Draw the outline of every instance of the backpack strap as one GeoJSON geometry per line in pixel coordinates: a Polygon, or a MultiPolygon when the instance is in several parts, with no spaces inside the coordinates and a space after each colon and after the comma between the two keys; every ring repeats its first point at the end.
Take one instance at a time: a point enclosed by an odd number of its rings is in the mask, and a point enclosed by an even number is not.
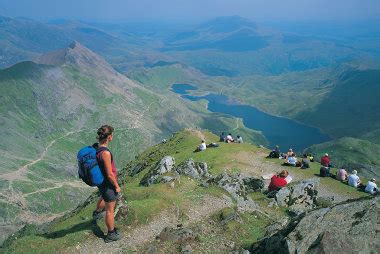
{"type": "MultiPolygon", "coordinates": [[[[102,156],[101,156],[104,151],[108,151],[110,150],[106,147],[101,146],[99,147],[98,148],[96,152],[96,157],[97,161],[102,173],[104,174],[102,175],[106,175],[104,169],[104,164],[102,156]]],[[[111,155],[111,161],[113,160],[112,153],[111,155]]]]}

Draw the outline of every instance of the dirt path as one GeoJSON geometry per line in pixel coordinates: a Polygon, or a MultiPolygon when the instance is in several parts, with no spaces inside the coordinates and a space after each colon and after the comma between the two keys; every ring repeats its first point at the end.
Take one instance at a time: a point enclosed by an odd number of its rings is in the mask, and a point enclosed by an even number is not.
{"type": "Polygon", "coordinates": [[[44,158],[48,152],[50,147],[52,147],[57,141],[62,139],[70,135],[83,131],[84,130],[80,130],[76,131],[71,131],[60,137],[51,141],[46,147],[38,158],[34,160],[12,172],[1,175],[0,174],[0,178],[6,180],[10,181],[19,180],[26,180],[25,174],[26,174],[28,167],[29,167],[39,162],[44,159],[44,158]]]}
{"type": "MultiPolygon", "coordinates": [[[[176,208],[174,205],[172,209],[164,211],[152,220],[149,224],[141,226],[132,230],[130,233],[126,232],[120,241],[111,243],[105,244],[103,240],[94,236],[83,242],[74,247],[70,247],[63,252],[67,253],[117,253],[126,252],[126,250],[133,250],[140,246],[141,246],[148,242],[153,241],[158,234],[166,227],[170,226],[175,227],[179,222],[179,214],[177,206],[176,208]]],[[[185,224],[186,225],[198,222],[206,218],[212,214],[226,207],[232,206],[232,201],[227,197],[221,198],[210,196],[205,196],[200,204],[192,207],[185,212],[189,219],[185,224]]]]}

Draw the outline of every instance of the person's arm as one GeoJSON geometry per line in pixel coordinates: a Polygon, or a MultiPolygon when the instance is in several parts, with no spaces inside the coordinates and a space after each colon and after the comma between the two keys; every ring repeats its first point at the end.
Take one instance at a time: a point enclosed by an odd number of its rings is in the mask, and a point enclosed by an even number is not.
{"type": "Polygon", "coordinates": [[[118,183],[117,180],[112,171],[111,156],[110,152],[109,151],[105,151],[101,154],[104,164],[104,165],[106,172],[106,176],[111,183],[115,188],[116,192],[118,192],[119,193],[121,191],[118,183]]]}

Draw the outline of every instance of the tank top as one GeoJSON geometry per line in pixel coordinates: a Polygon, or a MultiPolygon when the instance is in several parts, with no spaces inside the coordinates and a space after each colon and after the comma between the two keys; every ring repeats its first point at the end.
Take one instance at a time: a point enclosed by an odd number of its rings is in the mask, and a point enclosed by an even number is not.
{"type": "Polygon", "coordinates": [[[105,177],[106,180],[108,180],[107,176],[106,178],[106,169],[104,165],[104,162],[102,156],[101,156],[104,151],[109,151],[111,155],[111,160],[112,172],[115,177],[117,177],[117,173],[116,168],[114,162],[113,156],[112,154],[107,147],[102,147],[102,146],[98,148],[96,154],[98,164],[102,172],[105,177]]]}

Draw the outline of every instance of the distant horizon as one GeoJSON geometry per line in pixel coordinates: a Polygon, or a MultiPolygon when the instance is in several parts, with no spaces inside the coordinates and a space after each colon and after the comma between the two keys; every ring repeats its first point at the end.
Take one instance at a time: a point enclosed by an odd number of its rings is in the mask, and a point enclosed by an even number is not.
{"type": "Polygon", "coordinates": [[[137,2],[130,0],[68,0],[64,1],[48,0],[21,1],[17,0],[0,0],[0,15],[13,18],[28,18],[41,21],[52,20],[77,20],[91,22],[121,23],[126,22],[169,22],[196,23],[223,16],[232,16],[237,15],[258,22],[351,22],[376,21],[380,20],[380,1],[374,0],[336,0],[332,2],[327,0],[287,0],[286,3],[275,0],[266,0],[265,2],[257,0],[236,0],[232,2],[228,0],[194,0],[190,2],[179,0],[162,0],[158,2],[153,2],[149,0],[141,0],[137,2]]]}

